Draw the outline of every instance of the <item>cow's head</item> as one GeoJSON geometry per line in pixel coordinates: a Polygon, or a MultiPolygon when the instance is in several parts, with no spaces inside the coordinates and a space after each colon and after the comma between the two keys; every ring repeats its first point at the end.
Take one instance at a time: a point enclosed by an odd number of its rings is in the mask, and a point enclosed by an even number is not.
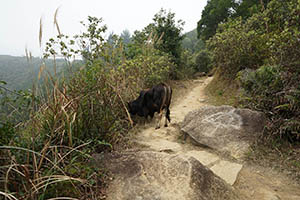
{"type": "Polygon", "coordinates": [[[135,101],[130,101],[132,102],[128,102],[128,110],[131,115],[136,115],[139,109],[139,108],[135,101]]]}
{"type": "Polygon", "coordinates": [[[145,116],[145,110],[147,110],[147,109],[144,105],[144,99],[145,95],[148,90],[142,90],[140,93],[140,94],[138,98],[134,100],[129,102],[128,105],[128,110],[131,115],[136,115],[136,114],[140,116],[141,117],[145,116]]]}

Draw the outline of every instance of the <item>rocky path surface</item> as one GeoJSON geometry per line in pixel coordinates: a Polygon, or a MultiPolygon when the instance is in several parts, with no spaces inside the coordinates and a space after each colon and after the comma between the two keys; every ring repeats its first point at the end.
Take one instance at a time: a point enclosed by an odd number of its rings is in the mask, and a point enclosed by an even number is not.
{"type": "Polygon", "coordinates": [[[203,91],[206,85],[211,81],[212,77],[210,77],[204,80],[194,80],[198,82],[197,86],[192,89],[188,95],[184,97],[175,105],[171,109],[171,117],[172,123],[170,127],[160,129],[156,130],[152,127],[148,127],[142,131],[138,134],[136,139],[137,143],[141,144],[153,151],[166,152],[182,156],[189,157],[191,156],[198,160],[203,164],[209,168],[217,175],[231,185],[233,185],[236,179],[239,172],[242,168],[242,164],[235,162],[228,161],[223,159],[216,154],[214,154],[203,148],[196,148],[192,145],[185,144],[183,140],[178,138],[180,134],[178,128],[186,115],[190,112],[200,107],[205,105],[205,100],[206,98],[203,91]]]}
{"type": "Polygon", "coordinates": [[[136,149],[116,155],[110,155],[104,159],[113,160],[108,166],[116,175],[109,188],[108,193],[108,199],[159,199],[163,200],[184,199],[189,199],[193,200],[200,199],[236,199],[271,200],[300,200],[300,190],[299,186],[291,182],[288,178],[281,176],[272,170],[245,165],[243,160],[221,154],[210,148],[203,146],[196,145],[190,138],[186,142],[180,128],[181,124],[187,114],[192,111],[206,105],[206,97],[203,90],[212,78],[211,77],[200,80],[195,80],[193,88],[185,95],[178,95],[177,101],[172,103],[171,112],[171,123],[169,127],[165,127],[155,130],[155,125],[152,123],[141,126],[135,135],[136,149]]]}

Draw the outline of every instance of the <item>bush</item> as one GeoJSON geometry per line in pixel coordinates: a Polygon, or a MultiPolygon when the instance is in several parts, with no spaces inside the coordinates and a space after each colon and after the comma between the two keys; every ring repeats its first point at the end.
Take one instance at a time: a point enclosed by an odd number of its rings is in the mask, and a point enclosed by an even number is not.
{"type": "Polygon", "coordinates": [[[242,88],[245,90],[244,97],[241,101],[244,106],[262,111],[266,114],[269,120],[266,130],[267,135],[271,135],[283,138],[287,138],[291,141],[295,141],[300,139],[300,121],[299,117],[300,111],[300,105],[299,96],[300,92],[299,88],[291,89],[287,91],[285,89],[286,85],[284,84],[285,80],[284,74],[279,66],[263,66],[255,71],[241,72],[239,74],[239,78],[242,88]]]}
{"type": "Polygon", "coordinates": [[[238,73],[237,78],[239,82],[241,87],[244,88],[247,93],[251,93],[251,95],[258,94],[275,93],[281,91],[283,87],[282,82],[280,76],[280,68],[277,66],[271,66],[265,65],[267,66],[263,66],[256,70],[252,70],[248,69],[243,70],[238,73]]]}
{"type": "Polygon", "coordinates": [[[197,54],[195,58],[195,70],[199,72],[203,72],[208,73],[211,69],[212,68],[211,65],[211,56],[209,55],[209,51],[205,50],[202,50],[198,53],[197,54]]]}
{"type": "Polygon", "coordinates": [[[300,102],[299,98],[300,88],[300,82],[299,78],[300,72],[299,52],[300,48],[299,42],[300,34],[299,21],[300,17],[299,6],[299,1],[295,0],[283,1],[272,0],[263,12],[253,15],[244,22],[240,19],[232,20],[227,23],[222,24],[216,35],[208,41],[208,47],[213,53],[213,64],[218,67],[224,77],[233,80],[238,76],[241,86],[245,91],[244,97],[242,101],[244,106],[262,111],[268,116],[268,124],[265,132],[267,136],[271,135],[277,137],[288,138],[292,143],[300,139],[300,102]]]}
{"type": "Polygon", "coordinates": [[[0,146],[2,146],[9,145],[10,141],[13,140],[16,135],[15,128],[14,130],[13,124],[12,124],[8,122],[7,122],[3,124],[0,124],[0,146]]]}
{"type": "Polygon", "coordinates": [[[256,69],[263,64],[267,56],[267,44],[266,46],[267,39],[266,35],[259,32],[253,30],[252,20],[261,20],[261,17],[255,15],[249,19],[245,24],[241,18],[227,22],[219,27],[221,27],[215,36],[208,41],[208,48],[213,54],[213,65],[219,68],[225,76],[229,78],[234,79],[236,75],[239,71],[247,68],[252,69],[256,69]]]}

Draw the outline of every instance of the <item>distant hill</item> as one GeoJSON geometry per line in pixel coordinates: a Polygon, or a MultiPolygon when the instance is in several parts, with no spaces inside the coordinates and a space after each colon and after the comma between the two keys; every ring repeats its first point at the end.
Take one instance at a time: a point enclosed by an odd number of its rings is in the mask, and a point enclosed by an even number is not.
{"type": "Polygon", "coordinates": [[[197,30],[195,29],[191,31],[184,34],[185,37],[183,41],[182,42],[182,46],[186,49],[193,53],[200,51],[202,49],[204,49],[204,42],[201,40],[197,38],[197,30]]]}
{"type": "MultiPolygon", "coordinates": [[[[33,81],[37,79],[43,60],[37,57],[33,57],[28,61],[25,56],[21,57],[5,55],[0,55],[0,79],[8,83],[5,87],[14,90],[20,90],[27,89],[31,88],[33,81]]],[[[63,71],[67,71],[67,62],[63,59],[56,59],[56,68],[58,74],[63,71]]],[[[49,59],[44,60],[47,70],[52,73],[54,72],[54,65],[53,60],[49,59]]]]}

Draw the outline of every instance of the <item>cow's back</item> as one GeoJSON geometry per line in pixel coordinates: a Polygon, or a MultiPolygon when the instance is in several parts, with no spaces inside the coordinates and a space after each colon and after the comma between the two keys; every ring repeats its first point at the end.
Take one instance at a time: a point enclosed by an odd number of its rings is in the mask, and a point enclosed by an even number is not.
{"type": "Polygon", "coordinates": [[[154,104],[154,108],[155,107],[157,112],[158,112],[167,107],[169,107],[171,101],[172,91],[169,85],[168,85],[164,83],[161,83],[155,86],[151,89],[152,96],[152,100],[154,104]]]}

